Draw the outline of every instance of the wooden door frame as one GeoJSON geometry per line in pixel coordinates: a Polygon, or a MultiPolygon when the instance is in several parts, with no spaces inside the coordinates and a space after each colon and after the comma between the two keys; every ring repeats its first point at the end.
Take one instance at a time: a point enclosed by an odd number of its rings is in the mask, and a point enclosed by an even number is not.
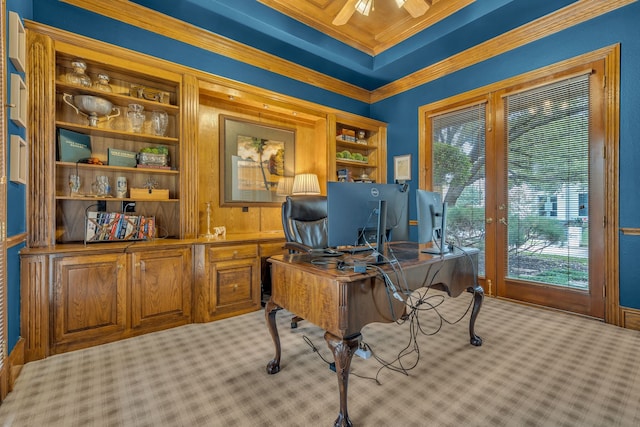
{"type": "MultiPolygon", "coordinates": [[[[431,163],[431,155],[429,125],[429,116],[435,111],[451,110],[452,106],[469,104],[470,100],[488,96],[500,90],[530,81],[534,81],[564,70],[600,60],[605,60],[605,72],[607,76],[605,92],[604,143],[606,155],[605,162],[605,230],[604,234],[605,248],[605,322],[621,326],[621,315],[619,297],[619,238],[618,234],[619,188],[618,176],[619,166],[619,93],[620,71],[620,44],[615,44],[520,75],[497,82],[460,94],[419,107],[418,111],[419,129],[418,163],[419,167],[419,189],[431,189],[431,171],[428,167],[431,163]]],[[[492,141],[495,139],[494,125],[497,112],[489,110],[487,134],[487,149],[496,147],[492,141]]],[[[495,277],[485,276],[481,282],[487,294],[495,296],[495,277]]],[[[496,204],[489,205],[489,192],[487,192],[487,208],[486,216],[495,218],[496,204]]]]}
{"type": "MultiPolygon", "coordinates": [[[[605,90],[598,90],[605,79],[604,60],[600,59],[549,74],[539,79],[525,82],[494,92],[492,102],[497,112],[494,124],[496,145],[499,149],[494,157],[500,160],[496,172],[498,205],[505,208],[507,213],[498,210],[497,214],[503,218],[509,214],[509,203],[507,175],[508,145],[503,138],[507,132],[505,114],[506,97],[540,88],[575,77],[589,75],[590,96],[589,103],[590,116],[589,139],[589,258],[595,260],[604,259],[605,250],[604,241],[604,209],[606,202],[604,187],[604,148],[603,98],[599,97],[605,90]]],[[[496,260],[497,264],[496,289],[498,296],[506,298],[558,309],[603,319],[605,311],[604,290],[604,266],[598,262],[589,262],[589,292],[572,288],[557,286],[534,280],[524,280],[507,276],[508,263],[507,259],[508,247],[507,224],[496,228],[496,260]]]]}

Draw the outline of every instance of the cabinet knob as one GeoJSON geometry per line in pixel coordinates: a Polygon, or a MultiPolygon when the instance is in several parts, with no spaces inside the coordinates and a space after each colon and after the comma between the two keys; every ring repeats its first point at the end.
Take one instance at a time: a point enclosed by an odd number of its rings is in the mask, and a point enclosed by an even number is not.
{"type": "Polygon", "coordinates": [[[236,250],[234,250],[233,255],[234,257],[238,255],[238,251],[236,250]]]}
{"type": "Polygon", "coordinates": [[[232,286],[233,292],[236,292],[238,289],[238,284],[233,284],[232,286]]]}

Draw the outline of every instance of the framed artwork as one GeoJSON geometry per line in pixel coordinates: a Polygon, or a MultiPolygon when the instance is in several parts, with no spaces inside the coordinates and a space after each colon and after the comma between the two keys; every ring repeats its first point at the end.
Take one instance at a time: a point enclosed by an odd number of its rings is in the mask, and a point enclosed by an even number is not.
{"type": "Polygon", "coordinates": [[[220,206],[280,206],[287,195],[280,187],[291,181],[295,171],[295,130],[271,126],[256,122],[220,115],[220,206]]]}
{"type": "Polygon", "coordinates": [[[405,181],[411,180],[411,154],[406,154],[408,155],[394,156],[394,180],[401,183],[405,181]]]}

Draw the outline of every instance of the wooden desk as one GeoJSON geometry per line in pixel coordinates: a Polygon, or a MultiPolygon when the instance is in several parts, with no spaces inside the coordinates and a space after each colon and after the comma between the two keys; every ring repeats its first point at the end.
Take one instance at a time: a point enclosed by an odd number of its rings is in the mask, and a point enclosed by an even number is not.
{"type": "MultiPolygon", "coordinates": [[[[295,254],[272,257],[272,295],[265,308],[267,326],[275,344],[275,357],[267,364],[267,372],[272,375],[280,371],[281,349],[275,315],[282,307],[325,330],[325,339],[334,356],[340,396],[340,411],[334,426],[352,426],[347,411],[347,387],[351,359],[361,340],[361,330],[365,325],[375,322],[392,322],[405,313],[405,303],[389,296],[384,282],[373,269],[363,273],[355,273],[352,268],[337,269],[335,263],[342,258],[322,258],[329,262],[325,265],[318,265],[311,262],[319,256],[295,254]]],[[[479,347],[483,341],[474,333],[474,325],[481,306],[484,294],[476,279],[478,251],[472,248],[464,252],[457,250],[443,257],[420,253],[417,243],[401,242],[390,245],[404,272],[408,288],[412,290],[425,286],[446,290],[450,297],[456,297],[466,290],[474,293],[474,302],[469,323],[470,343],[479,347]]],[[[388,272],[392,271],[390,266],[380,265],[388,272]]],[[[404,286],[395,282],[396,287],[400,290],[404,286]]]]}

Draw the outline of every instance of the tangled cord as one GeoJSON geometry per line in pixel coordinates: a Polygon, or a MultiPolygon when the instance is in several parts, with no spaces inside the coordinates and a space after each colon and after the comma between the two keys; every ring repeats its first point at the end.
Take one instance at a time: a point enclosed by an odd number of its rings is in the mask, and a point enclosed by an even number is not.
{"type": "MultiPolygon", "coordinates": [[[[387,361],[378,355],[368,343],[361,342],[360,346],[371,351],[372,357],[381,364],[374,377],[363,376],[352,372],[351,374],[360,378],[372,380],[381,385],[379,378],[382,371],[386,369],[408,375],[410,370],[416,367],[420,359],[420,348],[417,340],[419,335],[432,336],[441,331],[444,324],[454,325],[460,322],[470,312],[475,296],[475,290],[478,284],[475,264],[469,254],[462,248],[454,246],[464,253],[472,266],[474,277],[474,291],[465,311],[456,319],[450,321],[438,308],[446,301],[443,294],[429,294],[434,281],[445,262],[430,265],[421,286],[415,291],[410,290],[402,267],[395,257],[387,258],[386,265],[390,265],[396,280],[397,286],[386,271],[379,266],[374,264],[367,265],[367,269],[373,269],[384,282],[389,304],[390,311],[395,323],[400,325],[409,322],[409,338],[407,343],[392,361],[387,361]],[[434,312],[438,321],[433,330],[429,330],[421,324],[420,313],[434,312]],[[392,298],[403,300],[409,309],[408,313],[403,316],[397,316],[393,308],[392,298]],[[412,363],[407,364],[404,360],[415,352],[416,356],[412,363]],[[431,276],[431,268],[437,264],[437,270],[431,276]],[[419,293],[422,288],[425,292],[419,293]],[[416,298],[416,293],[420,294],[416,298]]],[[[332,363],[323,357],[308,337],[303,336],[304,340],[319,356],[328,366],[332,363]]]]}

